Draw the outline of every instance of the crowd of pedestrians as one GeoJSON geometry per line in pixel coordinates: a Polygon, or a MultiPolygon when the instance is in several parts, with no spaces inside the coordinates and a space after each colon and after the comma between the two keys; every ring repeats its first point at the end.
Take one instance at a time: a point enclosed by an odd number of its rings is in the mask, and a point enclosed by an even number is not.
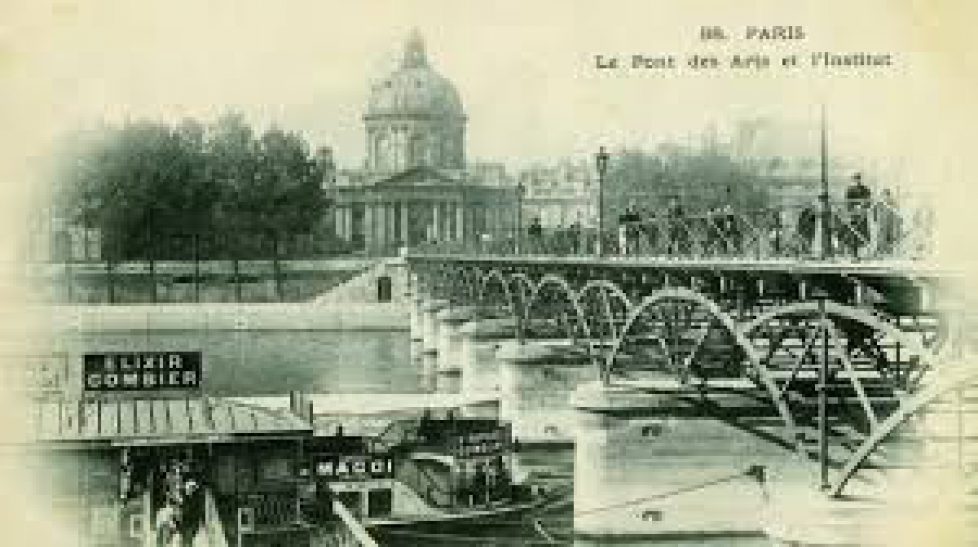
{"type": "MultiPolygon", "coordinates": [[[[662,210],[651,207],[641,208],[632,200],[618,216],[617,222],[601,242],[602,252],[609,255],[742,256],[759,258],[784,256],[813,257],[825,254],[857,260],[894,254],[905,235],[905,223],[892,193],[884,188],[876,198],[856,173],[845,191],[843,202],[832,206],[826,219],[821,203],[815,200],[800,207],[742,211],[735,209],[732,190],[728,187],[721,203],[713,207],[696,211],[687,208],[675,197],[669,198],[662,210]],[[827,238],[823,237],[823,229],[828,231],[827,238]]],[[[597,251],[596,234],[583,229],[579,222],[545,231],[539,218],[535,217],[526,229],[526,240],[520,252],[528,254],[589,254],[597,251]]]]}

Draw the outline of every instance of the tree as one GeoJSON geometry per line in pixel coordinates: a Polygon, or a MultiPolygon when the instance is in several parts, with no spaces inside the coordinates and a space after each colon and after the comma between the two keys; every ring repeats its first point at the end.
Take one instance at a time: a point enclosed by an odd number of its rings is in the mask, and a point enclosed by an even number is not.
{"type": "Polygon", "coordinates": [[[605,218],[612,218],[633,201],[640,209],[664,210],[670,198],[678,198],[686,210],[695,212],[722,205],[727,198],[727,187],[735,201],[732,205],[739,209],[755,209],[767,205],[767,179],[759,170],[739,163],[729,156],[717,152],[692,150],[673,145],[663,145],[653,152],[626,148],[614,154],[605,179],[605,218]]]}
{"type": "Polygon", "coordinates": [[[228,237],[224,237],[224,246],[226,251],[233,256],[249,255],[254,252],[251,229],[254,219],[248,213],[246,206],[255,177],[256,169],[256,147],[252,130],[239,113],[228,113],[223,116],[211,127],[209,137],[204,145],[208,160],[208,177],[219,189],[220,194],[215,212],[215,223],[228,237]]]}
{"type": "Polygon", "coordinates": [[[58,206],[70,222],[101,229],[105,255],[113,259],[153,259],[162,253],[167,258],[213,257],[268,256],[270,243],[277,255],[278,244],[313,231],[328,204],[321,186],[323,170],[300,135],[271,128],[258,139],[240,114],[229,112],[208,128],[193,120],[185,120],[175,126],[145,121],[104,128],[96,137],[69,143],[57,174],[61,197],[58,206]],[[158,242],[171,242],[170,248],[161,250],[158,242]],[[191,239],[193,245],[171,244],[191,239]],[[209,243],[202,252],[201,241],[209,243]]]}

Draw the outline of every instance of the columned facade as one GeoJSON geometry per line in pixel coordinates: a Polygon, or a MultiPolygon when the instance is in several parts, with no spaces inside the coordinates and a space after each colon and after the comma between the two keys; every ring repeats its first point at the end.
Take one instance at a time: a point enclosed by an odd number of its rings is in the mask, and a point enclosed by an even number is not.
{"type": "Polygon", "coordinates": [[[500,206],[508,210],[515,208],[515,192],[511,190],[473,185],[460,185],[451,181],[421,180],[437,172],[414,172],[418,179],[396,184],[361,187],[341,188],[336,207],[336,228],[338,237],[352,243],[355,248],[373,255],[392,255],[398,253],[400,247],[426,243],[500,241],[512,236],[512,225],[501,222],[504,216],[499,214],[500,206]]]}
{"type": "Polygon", "coordinates": [[[373,255],[393,255],[402,247],[425,243],[497,241],[514,237],[503,225],[505,215],[499,209],[515,211],[515,185],[507,185],[500,174],[506,174],[500,168],[492,180],[477,169],[467,171],[465,163],[465,130],[466,118],[461,100],[453,84],[430,66],[421,37],[415,33],[406,42],[400,67],[372,87],[363,120],[366,140],[365,170],[348,177],[337,177],[334,196],[336,211],[334,227],[339,238],[349,242],[354,250],[373,255]]]}

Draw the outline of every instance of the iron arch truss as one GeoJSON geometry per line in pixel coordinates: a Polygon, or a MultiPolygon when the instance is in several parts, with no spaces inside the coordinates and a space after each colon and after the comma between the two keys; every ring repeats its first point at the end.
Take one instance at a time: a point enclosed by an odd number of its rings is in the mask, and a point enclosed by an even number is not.
{"type": "Polygon", "coordinates": [[[745,395],[764,404],[765,420],[777,427],[779,440],[802,457],[812,458],[809,444],[821,429],[814,410],[820,397],[825,397],[832,419],[827,436],[831,445],[832,475],[830,494],[841,495],[853,476],[879,459],[884,441],[919,411],[965,384],[978,384],[978,371],[943,365],[958,341],[945,320],[929,308],[892,299],[893,306],[879,306],[850,295],[853,289],[881,274],[843,271],[829,280],[822,266],[803,272],[776,264],[725,264],[726,270],[703,264],[652,264],[637,269],[627,264],[589,264],[570,261],[562,266],[540,261],[453,261],[443,258],[427,262],[419,270],[433,296],[476,302],[482,306],[501,308],[539,335],[567,337],[586,346],[598,377],[607,384],[620,385],[664,377],[692,393],[711,390],[720,384],[742,386],[745,395]],[[806,288],[812,279],[824,284],[823,296],[814,301],[806,288]],[[824,369],[827,382],[819,380],[824,369]]]}

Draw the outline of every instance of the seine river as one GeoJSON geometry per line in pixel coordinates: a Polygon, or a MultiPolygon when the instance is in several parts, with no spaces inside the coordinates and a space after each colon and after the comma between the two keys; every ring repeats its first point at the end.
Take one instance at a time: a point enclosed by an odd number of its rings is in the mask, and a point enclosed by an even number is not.
{"type": "MultiPolygon", "coordinates": [[[[74,334],[60,337],[55,348],[63,351],[202,350],[205,362],[205,391],[215,395],[276,395],[294,389],[322,393],[421,393],[443,388],[446,384],[435,380],[412,349],[408,331],[379,332],[333,331],[134,331],[124,332],[74,334]]],[[[551,539],[547,540],[537,531],[532,518],[504,521],[459,533],[428,533],[413,535],[409,532],[381,536],[383,545],[538,545],[555,544],[594,545],[589,542],[569,541],[573,507],[567,504],[537,516],[551,539]]],[[[532,467],[547,486],[571,493],[573,482],[573,448],[537,448],[519,455],[525,466],[532,467]]],[[[715,538],[630,542],[623,545],[770,545],[762,538],[715,538]]]]}
{"type": "Polygon", "coordinates": [[[134,331],[103,333],[84,333],[59,338],[57,349],[86,351],[169,350],[202,351],[204,359],[204,389],[211,395],[282,395],[292,390],[320,393],[415,393],[425,391],[421,367],[413,365],[410,356],[410,341],[407,331],[381,332],[329,331],[134,331]]]}

